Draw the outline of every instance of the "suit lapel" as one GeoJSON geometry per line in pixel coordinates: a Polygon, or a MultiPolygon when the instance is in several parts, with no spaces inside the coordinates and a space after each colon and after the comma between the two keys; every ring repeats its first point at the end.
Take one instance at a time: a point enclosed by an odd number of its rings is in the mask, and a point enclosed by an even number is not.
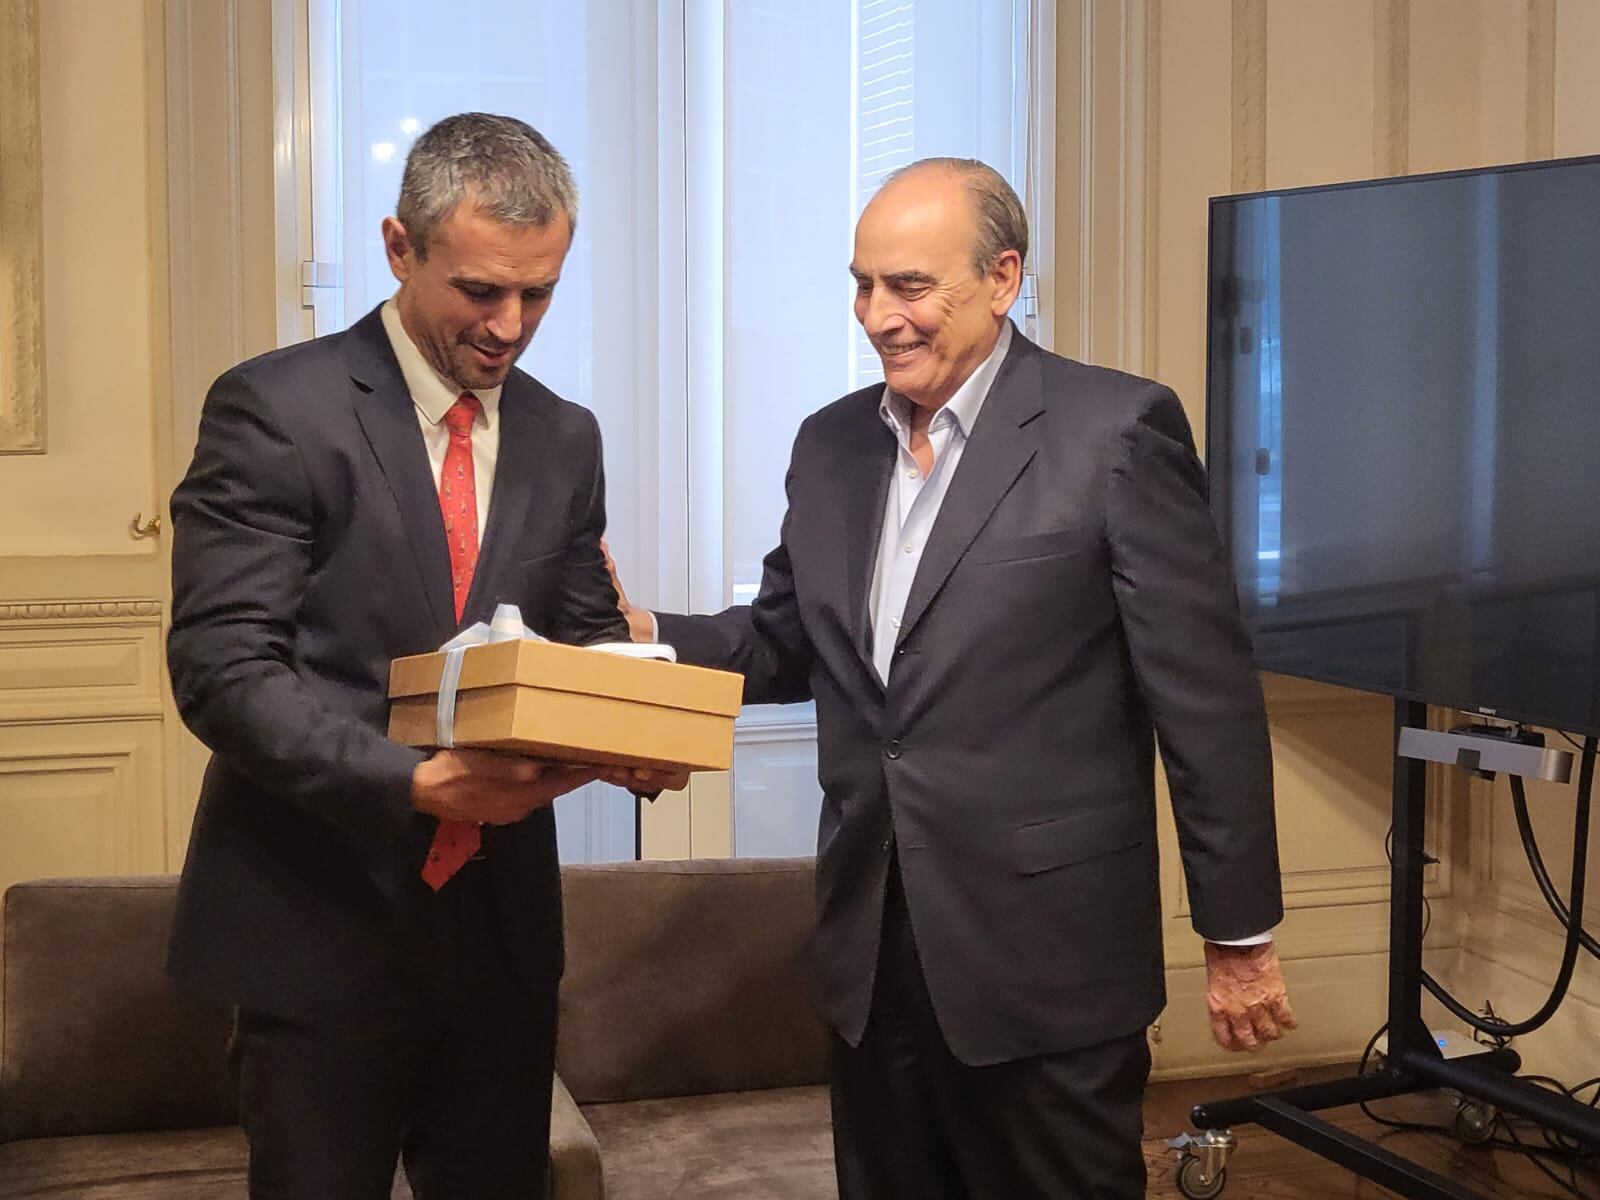
{"type": "Polygon", "coordinates": [[[479,557],[467,603],[469,613],[486,611],[493,603],[516,598],[492,594],[502,561],[514,552],[518,532],[529,520],[543,516],[563,520],[568,506],[558,486],[562,472],[561,464],[550,460],[545,439],[540,436],[540,410],[544,400],[531,380],[515,370],[509,374],[499,402],[500,434],[490,506],[481,533],[479,557]]]}
{"type": "MultiPolygon", "coordinates": [[[[873,397],[859,435],[849,438],[838,454],[840,473],[835,492],[844,534],[846,595],[840,609],[847,614],[848,628],[852,643],[869,667],[871,662],[868,602],[896,453],[895,437],[878,415],[878,397],[873,397]]],[[[874,681],[877,677],[875,671],[868,670],[874,681]]]]}
{"type": "Polygon", "coordinates": [[[939,511],[909,592],[898,641],[904,641],[921,619],[964,554],[1037,450],[1037,442],[1026,426],[1044,410],[1038,348],[1015,332],[1013,343],[979,415],[939,511]]]}
{"type": "Polygon", "coordinates": [[[354,411],[383,474],[402,521],[423,592],[437,629],[452,630],[456,624],[450,586],[450,565],[435,485],[413,404],[377,309],[349,329],[344,346],[347,365],[360,394],[354,411]]]}

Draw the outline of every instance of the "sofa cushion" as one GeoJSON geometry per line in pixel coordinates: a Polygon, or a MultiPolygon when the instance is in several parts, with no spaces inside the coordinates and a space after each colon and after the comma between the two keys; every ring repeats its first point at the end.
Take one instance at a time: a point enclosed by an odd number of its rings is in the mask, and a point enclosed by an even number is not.
{"type": "Polygon", "coordinates": [[[0,1145],[0,1200],[30,1200],[34,1197],[133,1200],[162,1200],[179,1195],[188,1200],[237,1200],[244,1192],[246,1154],[243,1133],[236,1127],[159,1133],[95,1135],[35,1139],[0,1145]]]}
{"type": "Polygon", "coordinates": [[[607,1200],[664,1200],[670,1196],[705,1200],[836,1200],[827,1087],[815,1086],[584,1106],[583,1111],[600,1144],[607,1200]]]}
{"type": "MultiPolygon", "coordinates": [[[[231,1127],[146,1134],[86,1135],[15,1142],[0,1146],[0,1200],[176,1200],[240,1200],[246,1190],[246,1145],[242,1129],[231,1127]]],[[[390,1200],[412,1200],[412,1193],[402,1174],[397,1174],[390,1200]]]]}
{"type": "Polygon", "coordinates": [[[739,859],[567,866],[563,872],[567,965],[560,996],[558,1071],[580,1104],[818,1084],[826,1079],[826,1039],[812,999],[806,958],[814,919],[814,866],[810,859],[739,859]]]}
{"type": "MultiPolygon", "coordinates": [[[[245,1191],[247,1148],[242,1129],[231,1127],[151,1133],[110,1134],[31,1139],[0,1145],[0,1200],[28,1200],[71,1197],[86,1200],[238,1200],[245,1191]]],[[[565,1200],[602,1200],[600,1165],[592,1133],[559,1078],[554,1085],[551,1139],[552,1195],[565,1200]]],[[[412,1194],[401,1171],[393,1184],[392,1200],[411,1200],[412,1194]]]]}
{"type": "Polygon", "coordinates": [[[108,1133],[219,1126],[236,1121],[236,1093],[226,1066],[227,1013],[196,1004],[175,991],[163,971],[175,894],[173,877],[48,881],[14,885],[5,894],[3,991],[0,995],[0,1142],[84,1133],[108,1133]]]}

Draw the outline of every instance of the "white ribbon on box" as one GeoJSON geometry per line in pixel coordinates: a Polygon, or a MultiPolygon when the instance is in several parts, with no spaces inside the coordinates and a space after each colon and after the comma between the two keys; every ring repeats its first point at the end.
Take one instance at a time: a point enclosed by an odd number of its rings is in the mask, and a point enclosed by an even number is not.
{"type": "MultiPolygon", "coordinates": [[[[490,623],[478,622],[454,636],[439,648],[446,656],[439,686],[436,713],[436,742],[441,749],[454,747],[454,723],[458,688],[466,648],[484,644],[522,640],[549,641],[524,625],[518,605],[501,603],[497,605],[490,623]]],[[[652,658],[676,662],[674,647],[658,643],[640,644],[619,642],[593,645],[587,649],[633,657],[652,658]]]]}
{"type": "Polygon", "coordinates": [[[440,649],[446,656],[439,687],[436,714],[436,741],[441,748],[454,747],[453,731],[458,687],[466,649],[476,645],[525,639],[539,641],[547,640],[524,625],[517,605],[498,604],[490,622],[477,622],[443,644],[440,649]]]}

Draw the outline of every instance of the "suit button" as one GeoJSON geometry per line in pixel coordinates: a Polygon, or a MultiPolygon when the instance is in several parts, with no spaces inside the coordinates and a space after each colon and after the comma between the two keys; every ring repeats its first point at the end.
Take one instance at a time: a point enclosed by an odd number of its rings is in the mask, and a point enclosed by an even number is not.
{"type": "Polygon", "coordinates": [[[901,755],[901,743],[899,739],[895,739],[888,744],[885,750],[886,756],[891,759],[898,759],[901,755]]]}
{"type": "Polygon", "coordinates": [[[881,851],[886,853],[891,850],[892,842],[890,838],[884,838],[880,846],[881,851]]]}

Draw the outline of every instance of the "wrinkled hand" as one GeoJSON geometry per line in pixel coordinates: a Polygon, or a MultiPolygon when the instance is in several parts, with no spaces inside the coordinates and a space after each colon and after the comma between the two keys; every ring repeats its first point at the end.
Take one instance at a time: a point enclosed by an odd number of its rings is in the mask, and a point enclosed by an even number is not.
{"type": "Polygon", "coordinates": [[[552,763],[494,751],[469,749],[440,749],[414,769],[411,788],[413,808],[441,819],[501,825],[520,821],[536,809],[552,804],[558,797],[600,778],[599,768],[552,763]]]}
{"type": "Polygon", "coordinates": [[[631,640],[637,643],[648,643],[654,641],[655,635],[654,622],[647,610],[636,608],[630,603],[619,577],[614,559],[610,553],[606,540],[602,537],[600,544],[609,578],[617,594],[619,610],[627,621],[631,640]]]}
{"type": "Polygon", "coordinates": [[[612,766],[599,768],[601,779],[608,783],[642,794],[681,790],[688,785],[689,771],[682,769],[652,769],[637,767],[612,766]]]}
{"type": "Polygon", "coordinates": [[[1233,1051],[1257,1049],[1281,1037],[1284,1031],[1296,1027],[1278,955],[1272,942],[1242,947],[1222,946],[1209,942],[1204,945],[1207,976],[1206,995],[1213,1037],[1220,1046],[1233,1051]]]}

